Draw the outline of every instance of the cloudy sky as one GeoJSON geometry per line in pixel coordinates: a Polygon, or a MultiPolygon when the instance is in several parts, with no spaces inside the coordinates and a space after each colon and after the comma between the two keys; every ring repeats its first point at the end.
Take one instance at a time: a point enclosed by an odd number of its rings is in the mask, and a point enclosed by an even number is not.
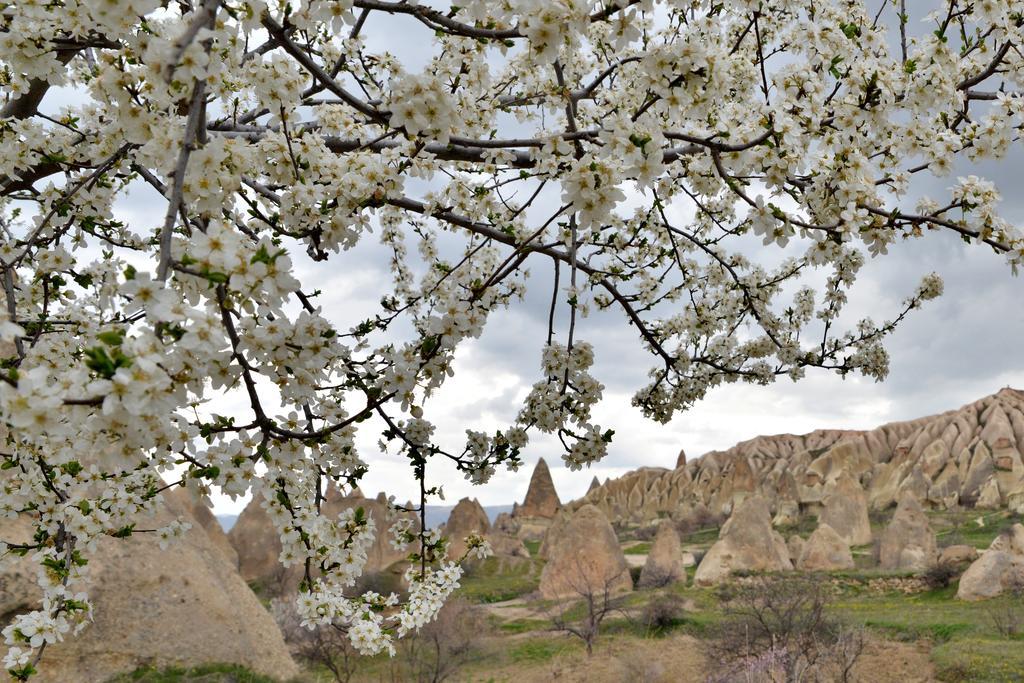
{"type": "MultiPolygon", "coordinates": [[[[890,338],[891,372],[881,384],[855,375],[845,379],[824,371],[812,371],[798,383],[783,378],[769,387],[735,384],[715,389],[697,406],[663,426],[646,420],[629,404],[633,392],[644,384],[651,360],[639,343],[637,335],[617,310],[596,314],[578,323],[578,338],[593,342],[597,354],[593,374],[606,386],[604,399],[595,412],[595,423],[617,431],[607,457],[588,471],[572,472],[561,466],[561,453],[553,439],[536,434],[526,452],[527,466],[514,473],[500,471],[486,486],[472,486],[442,460],[430,464],[430,478],[442,482],[449,505],[464,496],[476,497],[487,506],[522,501],[536,458],[546,457],[563,501],[582,495],[595,475],[603,480],[642,466],[672,467],[681,448],[691,457],[763,434],[803,433],[820,428],[871,428],[890,421],[914,418],[955,408],[1007,386],[1024,388],[1024,363],[1020,351],[1024,333],[1024,280],[1013,276],[1002,257],[984,247],[968,246],[951,234],[936,233],[892,248],[888,256],[868,261],[851,296],[847,318],[889,319],[925,273],[937,271],[945,278],[945,295],[914,312],[890,338]]],[[[465,344],[458,352],[455,375],[426,407],[427,417],[437,424],[439,443],[460,449],[466,429],[494,430],[511,424],[531,384],[538,379],[540,351],[545,336],[550,289],[546,258],[537,260],[526,300],[492,316],[481,338],[465,344]]],[[[300,279],[324,290],[320,302],[329,317],[343,328],[371,315],[388,279],[385,253],[369,241],[354,252],[322,265],[296,258],[300,279]]],[[[368,495],[383,490],[405,500],[417,491],[403,458],[381,454],[376,446],[379,430],[367,422],[357,443],[371,466],[362,488],[368,495]]],[[[1024,220],[1024,199],[1014,197],[1010,179],[1016,177],[1017,162],[988,174],[998,181],[1005,196],[1004,215],[1018,225],[1024,220]]],[[[245,501],[216,500],[218,513],[238,512],[245,501]]],[[[955,175],[934,181],[936,195],[955,180],[955,175]]],[[[779,250],[772,248],[761,256],[775,260],[779,250]]]]}
{"type": "MultiPolygon", "coordinates": [[[[785,379],[767,387],[732,385],[713,390],[704,401],[664,426],[646,421],[630,404],[631,394],[645,383],[650,359],[641,348],[636,333],[615,310],[579,322],[577,337],[594,343],[596,354],[595,376],[606,386],[604,400],[595,411],[595,422],[617,432],[606,459],[589,470],[573,473],[561,467],[560,453],[552,439],[534,439],[526,453],[527,466],[516,473],[499,472],[487,486],[473,487],[444,462],[431,463],[429,475],[444,483],[448,504],[464,496],[475,496],[484,504],[508,504],[524,497],[533,465],[539,457],[547,458],[563,501],[582,495],[594,474],[603,479],[643,466],[672,467],[681,448],[691,457],[763,434],[802,433],[819,428],[870,428],[888,421],[913,418],[954,408],[1007,386],[1024,387],[1024,363],[1020,351],[1024,335],[1024,280],[1012,276],[1003,259],[982,247],[968,247],[952,235],[935,234],[896,247],[884,258],[868,262],[850,299],[849,317],[889,318],[926,273],[937,271],[946,279],[945,295],[915,313],[890,337],[891,372],[885,383],[812,371],[798,384],[785,379]]],[[[437,424],[440,443],[460,449],[466,429],[494,430],[511,424],[530,385],[537,380],[550,294],[548,264],[543,256],[536,261],[527,300],[491,317],[482,338],[462,346],[457,355],[456,374],[427,406],[427,416],[437,424]]],[[[300,281],[325,292],[319,301],[329,317],[342,330],[372,315],[389,279],[385,252],[369,238],[355,251],[320,265],[295,257],[300,281]]],[[[1024,199],[1019,192],[1024,163],[1018,146],[1009,160],[977,169],[962,168],[915,190],[940,195],[961,175],[976,172],[996,181],[1004,197],[1004,216],[1019,226],[1024,220],[1024,199]]],[[[368,423],[358,441],[362,456],[371,466],[362,489],[371,495],[382,489],[404,500],[416,491],[404,459],[380,454],[376,446],[379,432],[368,423]]],[[[421,28],[397,21],[389,27],[366,25],[369,47],[390,50],[408,65],[422,63],[431,49],[421,28]]],[[[154,223],[154,205],[162,217],[162,199],[141,189],[119,204],[118,213],[138,227],[154,223]]],[[[216,499],[218,513],[239,512],[245,500],[216,499]]],[[[79,98],[73,93],[63,93],[53,104],[70,103],[79,98]]],[[[776,261],[780,251],[749,254],[776,261]]]]}
{"type": "MultiPolygon", "coordinates": [[[[681,448],[691,457],[762,434],[803,433],[819,428],[870,428],[889,421],[913,418],[954,408],[1010,385],[1024,389],[1024,279],[1012,276],[1002,257],[983,247],[969,247],[953,235],[933,234],[896,247],[887,256],[867,263],[851,296],[847,318],[871,316],[878,320],[890,318],[924,275],[935,270],[945,278],[945,295],[913,314],[888,340],[892,371],[882,384],[858,376],[844,379],[820,370],[797,383],[784,379],[768,387],[737,384],[714,389],[702,403],[663,426],[646,420],[629,403],[634,391],[645,384],[651,361],[639,344],[637,334],[616,310],[581,321],[577,336],[595,344],[596,362],[593,374],[606,386],[604,400],[595,411],[595,423],[617,430],[607,458],[588,471],[572,472],[561,466],[560,452],[553,440],[534,437],[526,455],[527,466],[516,473],[499,472],[487,486],[474,487],[442,462],[432,464],[433,476],[444,482],[447,503],[472,495],[485,504],[506,504],[523,499],[536,458],[546,457],[563,501],[583,495],[593,477],[614,477],[641,466],[672,467],[681,448]]],[[[464,429],[494,429],[510,424],[531,384],[539,378],[540,349],[545,335],[550,278],[544,258],[534,265],[527,301],[492,316],[481,339],[465,344],[458,353],[455,376],[427,407],[427,417],[437,422],[440,441],[456,447],[464,441],[464,429]]],[[[305,265],[314,281],[324,281],[324,307],[331,317],[357,319],[380,299],[379,283],[387,277],[382,254],[372,258],[362,257],[325,268],[305,265]]],[[[1024,172],[1024,156],[1017,147],[1009,160],[976,168],[960,167],[951,175],[916,186],[915,191],[941,197],[960,174],[977,173],[997,182],[1004,198],[1004,216],[1019,226],[1024,222],[1024,199],[1018,191],[1024,172]]],[[[382,489],[404,500],[416,490],[401,459],[376,454],[376,435],[368,431],[360,441],[363,456],[372,464],[362,489],[370,495],[382,489]]],[[[364,32],[370,48],[390,50],[409,66],[423,62],[430,48],[419,27],[398,20],[384,29],[368,24],[364,32]],[[409,40],[394,39],[408,32],[409,40]]],[[[777,260],[778,249],[750,256],[777,260]]],[[[241,504],[222,502],[222,510],[237,509],[241,504]]]]}

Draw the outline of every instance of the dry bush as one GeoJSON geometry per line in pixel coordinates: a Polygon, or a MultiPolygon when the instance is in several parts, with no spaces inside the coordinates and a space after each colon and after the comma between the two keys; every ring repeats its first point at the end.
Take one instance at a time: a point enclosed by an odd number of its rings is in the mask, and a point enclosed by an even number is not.
{"type": "Polygon", "coordinates": [[[470,659],[489,629],[485,613],[481,608],[460,597],[454,597],[447,602],[434,621],[426,625],[418,632],[399,641],[397,656],[391,660],[391,676],[393,682],[440,683],[450,679],[470,659]]]}
{"type": "Polygon", "coordinates": [[[719,665],[711,677],[711,681],[743,681],[751,683],[830,683],[851,681],[852,670],[864,647],[864,636],[861,630],[845,628],[826,613],[830,595],[824,587],[812,577],[796,576],[771,576],[724,587],[718,590],[724,616],[709,644],[711,659],[719,665]]]}
{"type": "Polygon", "coordinates": [[[1020,577],[1012,583],[1007,592],[1009,596],[1009,600],[996,600],[990,601],[987,611],[989,621],[1000,635],[1006,638],[1013,638],[1024,632],[1024,577],[1020,577]]]}
{"type": "Polygon", "coordinates": [[[339,629],[329,625],[323,625],[310,629],[302,626],[292,598],[275,598],[271,603],[270,610],[282,633],[292,655],[306,662],[322,666],[330,672],[338,683],[348,683],[352,678],[358,665],[358,654],[351,645],[346,633],[339,629]]]}
{"type": "Polygon", "coordinates": [[[921,576],[928,588],[934,590],[948,587],[953,579],[957,577],[960,573],[956,566],[949,562],[934,562],[921,576]]]}
{"type": "Polygon", "coordinates": [[[576,557],[576,571],[566,578],[566,582],[579,600],[561,600],[550,606],[543,608],[552,623],[552,629],[577,637],[583,641],[588,657],[593,654],[593,647],[599,635],[603,621],[614,612],[622,613],[623,597],[613,595],[613,588],[620,580],[623,570],[613,575],[600,577],[594,567],[588,565],[585,559],[576,557]]]}
{"type": "Polygon", "coordinates": [[[649,601],[645,606],[640,616],[641,622],[648,633],[655,635],[667,632],[679,624],[684,620],[686,612],[682,598],[674,594],[663,594],[649,601]]]}
{"type": "Polygon", "coordinates": [[[682,538],[692,533],[706,529],[719,527],[723,525],[727,518],[727,515],[717,514],[704,507],[698,507],[675,521],[677,532],[682,538]]]}
{"type": "Polygon", "coordinates": [[[653,589],[662,588],[678,580],[671,572],[660,568],[654,568],[648,569],[644,566],[633,586],[639,589],[653,589]]]}

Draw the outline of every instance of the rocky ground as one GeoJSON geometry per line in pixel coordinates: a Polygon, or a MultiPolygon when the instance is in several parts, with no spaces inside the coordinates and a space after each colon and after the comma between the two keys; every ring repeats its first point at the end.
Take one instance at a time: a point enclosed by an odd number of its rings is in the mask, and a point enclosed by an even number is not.
{"type": "MultiPolygon", "coordinates": [[[[553,629],[560,615],[582,616],[580,598],[545,599],[538,593],[544,564],[537,544],[527,544],[532,558],[513,561],[494,557],[474,567],[458,593],[483,614],[444,681],[519,683],[538,681],[620,682],[707,681],[716,671],[716,660],[710,652],[725,617],[719,597],[723,584],[705,587],[693,585],[694,567],[687,567],[685,582],[624,593],[621,606],[605,620],[590,657],[579,639],[553,629]],[[670,625],[654,630],[643,621],[649,606],[670,602],[680,606],[670,625]]],[[[1008,593],[989,600],[970,602],[956,599],[958,577],[954,575],[947,587],[933,587],[916,571],[878,569],[872,547],[854,547],[857,568],[813,574],[829,593],[828,614],[846,625],[863,628],[867,641],[849,680],[865,683],[968,682],[1024,681],[1024,598],[1008,593]],[[1016,634],[1005,629],[1015,614],[1018,621],[1016,634]]],[[[1020,517],[1002,510],[980,517],[972,512],[932,511],[926,513],[940,549],[964,545],[983,550],[1020,517]]],[[[352,683],[430,680],[428,675],[407,668],[409,653],[401,650],[397,661],[381,657],[356,660],[350,672],[352,683]]],[[[655,541],[648,530],[621,531],[620,545],[637,581],[655,541]]],[[[266,679],[242,677],[234,670],[229,674],[173,674],[173,678],[152,672],[136,679],[145,683],[270,683],[266,679]]],[[[719,529],[707,528],[682,535],[680,552],[701,557],[719,537],[719,529]]],[[[323,666],[302,661],[304,670],[295,683],[326,683],[334,679],[323,666]]],[[[758,572],[728,578],[725,587],[760,581],[758,572]]],[[[872,515],[872,533],[878,538],[890,521],[883,515],[872,515]]],[[[785,531],[792,535],[811,536],[813,523],[785,531]]]]}

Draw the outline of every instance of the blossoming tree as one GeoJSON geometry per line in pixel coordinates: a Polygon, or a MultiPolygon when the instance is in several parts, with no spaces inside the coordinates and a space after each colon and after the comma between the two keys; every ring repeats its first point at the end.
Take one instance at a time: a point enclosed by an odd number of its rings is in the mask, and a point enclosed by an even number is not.
{"type": "Polygon", "coordinates": [[[913,199],[915,179],[949,175],[955,165],[1007,156],[1022,124],[1022,1],[943,0],[923,14],[919,3],[847,0],[471,0],[433,5],[404,0],[22,0],[0,3],[0,230],[4,306],[0,319],[0,414],[6,425],[0,451],[3,515],[32,522],[29,542],[7,540],[6,553],[34,557],[46,599],[6,627],[7,667],[16,678],[29,678],[46,646],[70,636],[89,620],[88,559],[96,538],[157,531],[168,541],[186,525],[147,530],[144,519],[167,487],[181,483],[259,498],[280,532],[284,559],[305,566],[298,607],[307,624],[334,623],[365,653],[377,652],[432,618],[461,575],[437,534],[404,520],[385,530],[355,509],[333,520],[318,514],[327,482],[349,491],[368,469],[353,445],[357,429],[383,424],[383,447],[405,458],[420,484],[419,514],[435,491],[430,463],[447,458],[477,484],[500,467],[515,468],[532,432],[556,434],[574,470],[602,458],[613,431],[592,423],[591,410],[601,395],[583,317],[592,308],[617,310],[653,359],[648,382],[633,398],[646,416],[665,423],[722,382],[799,379],[809,367],[882,378],[888,367],[882,340],[911,309],[942,292],[941,279],[930,275],[885,322],[844,323],[841,312],[865,257],[882,258],[892,243],[948,231],[1002,253],[1014,270],[1024,256],[1021,235],[998,216],[996,186],[978,177],[950,178],[945,197],[913,199]],[[459,342],[480,336],[491,313],[522,298],[529,268],[552,274],[551,313],[546,339],[535,339],[542,371],[512,424],[493,433],[469,430],[464,445],[436,442],[429,399],[448,377],[459,342]],[[375,314],[358,321],[322,308],[314,283],[297,281],[291,255],[342,262],[370,240],[387,246],[393,276],[375,314]],[[411,552],[407,597],[349,594],[375,533],[389,533],[411,552]],[[412,66],[370,46],[376,31],[432,46],[426,61],[412,66]],[[120,220],[116,202],[139,187],[163,198],[145,220],[120,220]],[[227,396],[243,396],[247,410],[226,416],[219,407],[227,396]]]}

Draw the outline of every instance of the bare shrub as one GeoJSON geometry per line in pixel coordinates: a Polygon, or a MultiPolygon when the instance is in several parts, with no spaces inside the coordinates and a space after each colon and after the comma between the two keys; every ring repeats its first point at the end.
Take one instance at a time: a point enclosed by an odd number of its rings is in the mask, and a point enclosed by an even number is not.
{"type": "Polygon", "coordinates": [[[678,534],[682,537],[701,530],[720,527],[726,520],[728,516],[715,513],[705,507],[698,507],[682,517],[676,520],[676,527],[678,534]]]}
{"type": "Polygon", "coordinates": [[[677,578],[673,573],[662,568],[652,567],[651,568],[643,567],[637,579],[634,583],[635,587],[642,589],[655,589],[664,587],[674,582],[677,578]]]}
{"type": "Polygon", "coordinates": [[[682,598],[674,594],[663,594],[647,602],[641,614],[641,623],[649,634],[660,634],[670,630],[681,623],[685,617],[685,610],[682,598]]]}
{"type": "Polygon", "coordinates": [[[292,655],[306,662],[324,667],[332,674],[337,683],[348,683],[352,678],[358,665],[358,655],[352,646],[346,633],[334,626],[324,625],[309,629],[301,625],[301,619],[295,609],[295,604],[293,598],[276,598],[271,602],[270,611],[279,627],[292,655]]]}
{"type": "Polygon", "coordinates": [[[561,600],[544,609],[552,623],[552,629],[577,637],[583,641],[588,656],[592,655],[594,645],[600,633],[602,623],[613,612],[622,612],[623,597],[613,595],[613,589],[619,581],[625,569],[615,574],[602,576],[582,558],[577,557],[575,571],[564,578],[577,600],[561,600]]]}
{"type": "Polygon", "coordinates": [[[1024,577],[1019,577],[1011,583],[1007,592],[1009,598],[990,601],[987,611],[989,621],[1000,635],[1006,638],[1012,638],[1024,633],[1024,577]]]}
{"type": "Polygon", "coordinates": [[[866,641],[864,629],[859,627],[841,627],[835,641],[829,646],[824,654],[826,666],[834,672],[834,680],[843,683],[854,683],[853,670],[857,662],[864,652],[866,641]]]}
{"type": "Polygon", "coordinates": [[[960,574],[956,566],[949,562],[934,562],[921,576],[929,589],[935,590],[948,587],[954,578],[960,574]]]}
{"type": "Polygon", "coordinates": [[[752,581],[722,587],[719,591],[724,617],[709,645],[713,661],[719,664],[711,679],[715,681],[731,681],[805,683],[850,682],[853,668],[863,651],[864,637],[860,630],[846,628],[827,615],[827,608],[830,596],[826,588],[812,577],[794,576],[755,577],[752,581]]]}
{"type": "Polygon", "coordinates": [[[488,631],[487,617],[481,608],[460,597],[449,599],[435,620],[425,626],[418,632],[400,640],[396,657],[391,662],[391,673],[393,682],[440,683],[450,679],[471,657],[488,631]]]}

